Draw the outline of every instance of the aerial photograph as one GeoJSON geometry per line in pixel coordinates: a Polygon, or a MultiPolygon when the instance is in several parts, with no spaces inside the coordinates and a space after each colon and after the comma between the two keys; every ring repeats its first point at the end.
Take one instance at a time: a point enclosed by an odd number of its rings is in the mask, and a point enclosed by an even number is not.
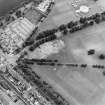
{"type": "Polygon", "coordinates": [[[105,0],[0,0],[0,105],[105,105],[105,0]]]}

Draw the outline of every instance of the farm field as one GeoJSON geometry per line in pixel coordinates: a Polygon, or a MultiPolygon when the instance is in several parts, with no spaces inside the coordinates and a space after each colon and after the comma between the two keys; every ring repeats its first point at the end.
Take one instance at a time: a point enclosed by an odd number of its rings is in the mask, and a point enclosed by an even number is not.
{"type": "MultiPolygon", "coordinates": [[[[73,34],[69,34],[61,39],[65,42],[65,47],[60,53],[50,56],[49,59],[58,59],[60,64],[61,63],[69,63],[86,64],[91,65],[85,69],[81,68],[75,68],[63,66],[64,67],[60,67],[54,66],[56,67],[43,66],[39,66],[35,65],[32,67],[34,71],[38,73],[42,78],[52,85],[54,89],[60,93],[70,104],[71,105],[105,105],[105,76],[101,75],[103,70],[94,69],[90,67],[93,64],[101,64],[105,65],[105,60],[99,60],[98,58],[99,54],[104,53],[105,53],[105,34],[104,36],[105,30],[105,22],[99,24],[97,24],[93,26],[74,33],[73,34]],[[88,55],[87,52],[90,49],[95,49],[95,55],[88,55]]],[[[49,29],[55,28],[62,24],[65,24],[71,21],[74,21],[79,20],[80,17],[89,16],[96,13],[100,13],[105,10],[105,0],[97,0],[99,1],[95,2],[92,0],[77,0],[79,1],[77,4],[76,0],[55,0],[55,6],[51,13],[50,13],[48,17],[41,25],[39,29],[39,32],[49,29]],[[77,14],[76,11],[83,5],[85,5],[90,7],[90,8],[89,12],[85,14],[81,13],[77,14]],[[73,7],[73,3],[77,5],[77,7],[73,7]]],[[[8,4],[6,0],[0,0],[0,16],[5,15],[10,9],[14,7],[23,0],[8,0],[8,4]]]]}
{"type": "MultiPolygon", "coordinates": [[[[102,74],[102,71],[97,70],[99,69],[94,69],[89,66],[88,68],[84,69],[79,68],[61,67],[51,67],[45,66],[47,67],[41,67],[34,65],[33,70],[34,70],[45,80],[51,84],[55,90],[59,92],[63,96],[72,104],[70,105],[103,105],[105,104],[104,100],[105,96],[105,78],[102,74]]],[[[91,27],[89,27],[83,30],[76,32],[72,34],[69,34],[63,38],[62,39],[65,43],[65,47],[59,54],[53,55],[48,59],[55,59],[57,58],[60,62],[61,63],[79,63],[77,64],[85,63],[89,65],[96,64],[105,64],[105,60],[99,60],[98,58],[99,54],[104,53],[105,51],[104,47],[105,45],[105,34],[104,36],[105,30],[105,22],[104,22],[97,25],[97,24],[91,27]],[[95,49],[95,55],[88,55],[87,52],[90,49],[95,49]]],[[[56,4],[55,7],[51,13],[42,25],[39,30],[40,31],[46,30],[47,29],[51,29],[57,27],[62,24],[68,23],[68,22],[74,20],[72,21],[78,20],[82,16],[90,16],[98,12],[99,13],[105,10],[105,2],[104,0],[100,0],[95,3],[95,2],[88,0],[79,0],[82,2],[78,5],[77,9],[79,6],[83,4],[88,6],[91,7],[89,13],[85,14],[76,14],[75,10],[76,9],[70,5],[75,1],[71,0],[56,0],[56,4]]]]}

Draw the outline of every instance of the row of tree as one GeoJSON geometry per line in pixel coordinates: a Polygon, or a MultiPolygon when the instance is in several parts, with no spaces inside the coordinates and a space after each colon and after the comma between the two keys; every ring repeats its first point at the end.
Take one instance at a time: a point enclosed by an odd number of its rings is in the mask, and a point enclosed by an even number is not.
{"type": "Polygon", "coordinates": [[[47,42],[53,41],[53,40],[57,39],[56,35],[54,34],[52,35],[51,35],[47,37],[40,40],[39,40],[33,44],[29,47],[29,51],[33,51],[38,47],[43,44],[47,42]]]}
{"type": "MultiPolygon", "coordinates": [[[[74,22],[72,21],[68,23],[67,25],[63,25],[61,30],[61,28],[59,29],[60,31],[63,32],[64,34],[67,34],[68,29],[70,33],[73,33],[75,32],[84,29],[84,28],[94,25],[96,23],[96,24],[99,24],[100,22],[105,21],[105,15],[104,12],[99,14],[99,13],[96,13],[96,14],[89,17],[81,17],[79,21],[74,22]],[[63,31],[65,31],[64,33],[63,31]],[[65,33],[66,32],[66,33],[65,33]]],[[[61,26],[60,27],[61,27],[61,26]]]]}
{"type": "Polygon", "coordinates": [[[60,25],[60,26],[54,29],[48,30],[42,32],[37,35],[36,40],[39,40],[47,37],[54,34],[59,31],[63,33],[65,35],[67,35],[68,31],[71,33],[73,33],[79,30],[81,30],[87,27],[94,25],[95,23],[98,24],[103,21],[105,21],[105,11],[101,13],[97,13],[89,17],[82,17],[77,21],[73,22],[75,21],[70,21],[69,23],[60,25]]]}
{"type": "Polygon", "coordinates": [[[105,54],[101,54],[97,57],[99,57],[99,60],[105,60],[105,54]]]}
{"type": "Polygon", "coordinates": [[[57,39],[56,33],[59,32],[60,32],[64,35],[66,35],[69,33],[67,32],[72,33],[73,33],[77,31],[81,30],[87,27],[92,26],[96,23],[97,24],[98,24],[103,21],[105,21],[105,12],[101,12],[103,13],[97,13],[89,17],[81,17],[79,21],[75,21],[75,22],[72,21],[66,24],[63,24],[56,28],[49,30],[44,31],[38,34],[36,37],[35,41],[37,41],[37,42],[33,44],[30,48],[30,51],[34,51],[34,49],[38,47],[42,44],[46,42],[51,41],[57,39]]]}
{"type": "Polygon", "coordinates": [[[45,63],[46,62],[42,63],[44,62],[40,62],[36,64],[42,66],[47,66],[45,65],[50,66],[61,66],[74,67],[72,68],[77,67],[75,68],[79,67],[85,69],[89,66],[94,69],[103,70],[102,73],[104,77],[105,75],[105,69],[104,71],[105,67],[104,65],[97,64],[93,65],[84,64],[78,65],[80,64],[58,64],[60,63],[56,64],[55,62],[51,62],[45,63]]]}
{"type": "Polygon", "coordinates": [[[55,29],[51,29],[53,30],[47,30],[40,33],[38,35],[35,40],[39,40],[43,38],[45,38],[57,32],[59,30],[55,29]]]}
{"type": "Polygon", "coordinates": [[[76,64],[72,63],[68,64],[62,64],[54,62],[39,62],[37,63],[38,65],[47,66],[45,65],[50,66],[55,66],[55,65],[59,66],[63,66],[72,67],[77,67],[75,68],[79,67],[84,69],[90,66],[90,67],[98,69],[105,69],[105,66],[104,65],[100,65],[98,64],[94,65],[82,64],[76,64]]]}
{"type": "Polygon", "coordinates": [[[25,58],[21,60],[24,64],[31,65],[39,63],[57,63],[59,61],[57,59],[53,60],[49,59],[29,59],[25,58]]]}

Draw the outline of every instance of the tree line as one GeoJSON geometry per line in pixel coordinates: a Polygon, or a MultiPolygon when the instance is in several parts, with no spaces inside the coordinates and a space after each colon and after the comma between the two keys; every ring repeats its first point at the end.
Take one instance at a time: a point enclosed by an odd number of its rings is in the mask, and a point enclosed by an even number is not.
{"type": "MultiPolygon", "coordinates": [[[[30,66],[27,65],[27,60],[26,63],[21,61],[20,61],[16,67],[14,67],[14,70],[20,74],[21,76],[22,74],[22,76],[26,81],[30,83],[34,86],[35,86],[39,87],[37,89],[40,93],[41,94],[48,100],[52,100],[56,105],[69,105],[69,104],[59,93],[54,90],[52,86],[45,81],[43,80],[42,79],[39,75],[35,73],[36,72],[32,70],[30,66]]],[[[28,63],[30,63],[31,62],[32,65],[32,60],[30,61],[28,59],[28,63]]],[[[43,59],[41,62],[44,60],[44,61],[49,62],[46,60],[43,59]]],[[[49,61],[52,62],[50,59],[49,61]]],[[[54,61],[57,62],[57,60],[54,61]]]]}
{"type": "MultiPolygon", "coordinates": [[[[29,45],[27,43],[26,46],[30,46],[29,49],[31,51],[35,51],[33,50],[46,42],[48,42],[56,39],[59,37],[55,34],[58,32],[59,32],[65,36],[66,34],[67,36],[69,32],[71,34],[76,32],[78,31],[94,25],[94,24],[98,24],[104,21],[105,21],[105,11],[101,12],[103,13],[97,13],[89,17],[81,17],[79,20],[75,21],[71,21],[66,24],[63,24],[58,27],[53,29],[47,30],[44,31],[39,33],[36,37],[33,43],[29,45]]],[[[31,43],[31,40],[30,41],[31,43]]]]}

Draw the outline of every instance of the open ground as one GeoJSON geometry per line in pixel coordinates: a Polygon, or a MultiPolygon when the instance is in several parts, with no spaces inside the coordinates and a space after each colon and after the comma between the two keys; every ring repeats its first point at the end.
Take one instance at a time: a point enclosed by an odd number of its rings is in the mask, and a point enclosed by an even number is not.
{"type": "MultiPolygon", "coordinates": [[[[42,78],[51,84],[55,89],[57,91],[65,97],[71,104],[72,105],[104,105],[105,88],[105,78],[102,74],[102,72],[99,72],[98,69],[93,69],[89,67],[85,69],[81,69],[64,67],[56,67],[56,71],[54,71],[54,67],[41,67],[34,65],[33,70],[35,70],[38,74],[42,76],[42,78]]],[[[98,59],[98,55],[105,52],[104,45],[105,47],[105,37],[104,33],[105,31],[104,26],[105,28],[105,22],[102,23],[97,25],[93,26],[77,32],[73,34],[69,34],[65,37],[63,39],[65,43],[65,47],[63,51],[56,55],[51,56],[50,58],[54,59],[58,58],[59,61],[65,63],[77,63],[81,64],[82,63],[86,63],[90,65],[93,64],[105,64],[105,61],[101,61],[98,59]],[[97,53],[93,56],[91,56],[87,55],[88,48],[89,49],[95,49],[97,53]]],[[[77,8],[74,8],[71,4],[75,1],[71,0],[56,0],[56,4],[55,7],[44,23],[41,26],[39,31],[43,31],[43,30],[55,28],[61,24],[64,24],[72,20],[74,21],[79,19],[82,16],[89,16],[96,13],[97,12],[99,13],[105,10],[105,2],[104,0],[100,0],[96,3],[91,0],[79,0],[81,1],[77,8]],[[91,7],[90,12],[87,14],[76,14],[75,11],[79,6],[84,4],[90,7],[91,7]]]]}

